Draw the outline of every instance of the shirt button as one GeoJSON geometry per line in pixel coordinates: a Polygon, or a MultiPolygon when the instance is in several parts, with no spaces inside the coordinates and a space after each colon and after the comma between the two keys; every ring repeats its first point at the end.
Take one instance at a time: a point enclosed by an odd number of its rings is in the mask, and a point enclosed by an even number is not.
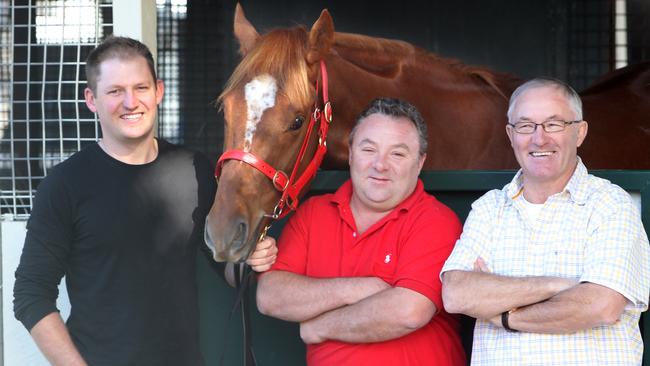
{"type": "Polygon", "coordinates": [[[352,236],[355,237],[357,236],[357,233],[355,232],[353,232],[352,236]]]}

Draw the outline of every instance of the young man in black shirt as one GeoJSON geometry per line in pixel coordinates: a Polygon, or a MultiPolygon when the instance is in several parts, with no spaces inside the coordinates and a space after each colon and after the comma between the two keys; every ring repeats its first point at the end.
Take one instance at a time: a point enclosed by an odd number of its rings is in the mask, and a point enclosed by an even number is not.
{"type": "MultiPolygon", "coordinates": [[[[99,116],[103,138],[55,167],[39,186],[30,220],[14,289],[14,308],[16,317],[24,324],[47,359],[54,365],[198,365],[203,363],[199,347],[196,253],[203,243],[204,220],[213,200],[216,187],[210,163],[203,157],[154,137],[154,123],[157,106],[162,100],[165,84],[156,78],[152,55],[145,45],[130,38],[112,37],[103,42],[88,57],[86,68],[88,86],[85,90],[86,105],[99,116]],[[56,309],[57,287],[64,274],[72,307],[70,317],[65,325],[56,309]]],[[[257,271],[265,271],[275,259],[277,248],[269,241],[261,241],[248,262],[257,271]]]]}

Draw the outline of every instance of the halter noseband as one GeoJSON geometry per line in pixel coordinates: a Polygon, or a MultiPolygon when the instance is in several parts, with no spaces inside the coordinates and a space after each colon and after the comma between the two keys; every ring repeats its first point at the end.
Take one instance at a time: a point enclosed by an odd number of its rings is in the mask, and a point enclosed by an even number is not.
{"type": "MultiPolygon", "coordinates": [[[[332,119],[332,110],[328,95],[328,79],[325,63],[321,60],[320,65],[322,84],[321,92],[323,100],[322,111],[318,106],[318,99],[315,103],[314,111],[311,115],[307,131],[290,176],[281,170],[276,169],[252,153],[236,149],[232,149],[223,153],[216,164],[215,177],[219,179],[224,162],[228,160],[239,160],[257,169],[271,180],[275,189],[282,193],[281,197],[275,207],[271,218],[276,219],[284,216],[297,208],[299,200],[298,196],[302,190],[314,177],[327,151],[326,141],[328,129],[332,119]],[[300,162],[302,161],[315,125],[319,120],[318,143],[314,156],[300,176],[296,179],[300,162]],[[289,207],[289,211],[285,211],[285,207],[289,207]]],[[[316,89],[318,94],[319,85],[317,80],[316,89]]]]}

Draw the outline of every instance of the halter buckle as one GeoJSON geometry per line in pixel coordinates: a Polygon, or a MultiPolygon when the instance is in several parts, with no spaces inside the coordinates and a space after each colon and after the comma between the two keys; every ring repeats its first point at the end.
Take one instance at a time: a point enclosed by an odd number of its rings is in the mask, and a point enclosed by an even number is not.
{"type": "Polygon", "coordinates": [[[320,119],[321,112],[319,108],[317,107],[315,107],[312,118],[314,121],[318,121],[319,117],[320,119]]]}
{"type": "Polygon", "coordinates": [[[323,111],[325,119],[328,123],[328,124],[332,122],[332,111],[331,102],[329,101],[327,101],[324,106],[323,111]]]}
{"type": "Polygon", "coordinates": [[[272,179],[273,186],[278,190],[283,193],[287,188],[289,184],[289,179],[285,172],[278,170],[277,169],[272,179]],[[282,182],[278,180],[281,176],[284,181],[284,186],[282,186],[282,182]]]}

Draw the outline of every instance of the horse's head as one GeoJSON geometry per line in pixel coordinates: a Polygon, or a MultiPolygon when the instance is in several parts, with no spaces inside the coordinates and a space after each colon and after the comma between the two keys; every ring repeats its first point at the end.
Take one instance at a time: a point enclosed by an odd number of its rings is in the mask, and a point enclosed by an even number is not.
{"type": "Polygon", "coordinates": [[[306,168],[318,145],[316,134],[311,133],[304,157],[296,164],[298,155],[306,135],[308,123],[317,97],[316,82],[319,76],[320,61],[329,50],[333,40],[333,24],[329,13],[324,10],[309,32],[303,26],[287,29],[277,29],[261,36],[245,17],[238,3],[235,13],[234,29],[243,59],[234,72],[219,99],[223,108],[225,120],[224,133],[224,154],[218,164],[219,181],[214,203],[207,217],[205,236],[206,244],[212,249],[215,261],[239,262],[245,260],[252,251],[275,210],[286,184],[273,173],[276,169],[290,176],[295,164],[299,173],[306,168]],[[261,167],[250,160],[258,159],[267,164],[261,167]],[[227,153],[235,151],[237,157],[227,153]]]}

